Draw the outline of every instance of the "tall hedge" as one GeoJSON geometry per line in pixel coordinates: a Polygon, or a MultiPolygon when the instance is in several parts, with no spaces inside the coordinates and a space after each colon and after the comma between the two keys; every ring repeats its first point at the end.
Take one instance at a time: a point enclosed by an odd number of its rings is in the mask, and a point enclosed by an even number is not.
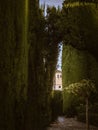
{"type": "Polygon", "coordinates": [[[29,22],[28,29],[29,39],[29,44],[28,63],[28,84],[27,101],[26,120],[26,130],[42,130],[46,129],[47,125],[49,125],[49,124],[51,120],[51,96],[52,86],[52,82],[54,71],[55,71],[58,48],[58,44],[54,45],[53,42],[49,41],[48,33],[46,29],[47,23],[46,25],[47,22],[44,17],[41,9],[39,9],[38,4],[34,1],[30,0],[29,5],[29,22]],[[54,46],[56,46],[56,48],[54,51],[54,46]],[[55,52],[57,53],[52,53],[55,52]]]}
{"type": "Polygon", "coordinates": [[[53,121],[57,119],[58,116],[63,115],[63,100],[62,91],[56,90],[55,89],[52,93],[52,100],[51,104],[52,112],[52,119],[53,121]]]}
{"type": "MultiPolygon", "coordinates": [[[[98,11],[95,6],[95,5],[91,3],[91,4],[80,5],[77,3],[71,3],[73,4],[65,5],[63,7],[62,14],[63,18],[62,22],[64,23],[63,25],[65,29],[65,36],[63,40],[64,45],[63,46],[63,61],[62,65],[63,79],[63,86],[64,88],[70,84],[76,82],[77,82],[82,79],[91,79],[95,81],[96,87],[98,90],[97,84],[98,86],[98,59],[97,57],[98,53],[97,49],[98,45],[98,41],[97,37],[98,33],[98,11]]],[[[64,104],[64,110],[65,112],[69,105],[69,109],[70,107],[70,101],[75,101],[75,98],[72,99],[71,96],[66,94],[64,90],[63,96],[64,104]]],[[[98,102],[98,99],[96,95],[94,98],[94,102],[98,102]]]]}
{"type": "Polygon", "coordinates": [[[24,103],[26,99],[27,79],[27,57],[28,52],[27,39],[27,12],[26,7],[27,1],[18,1],[8,0],[10,1],[5,0],[0,2],[0,17],[1,15],[0,22],[0,29],[3,31],[0,31],[0,87],[0,99],[1,103],[0,108],[0,129],[3,130],[8,130],[23,129],[24,115],[24,103]]]}

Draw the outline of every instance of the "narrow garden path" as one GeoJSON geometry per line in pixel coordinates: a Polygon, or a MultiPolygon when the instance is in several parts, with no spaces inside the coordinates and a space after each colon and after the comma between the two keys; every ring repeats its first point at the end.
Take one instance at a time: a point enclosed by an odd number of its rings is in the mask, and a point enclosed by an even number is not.
{"type": "MultiPolygon", "coordinates": [[[[46,129],[49,130],[86,130],[86,126],[85,123],[80,122],[78,121],[74,118],[68,118],[62,117],[58,117],[56,121],[49,125],[51,126],[46,129]]],[[[90,130],[98,130],[98,127],[97,127],[90,125],[90,130]]]]}

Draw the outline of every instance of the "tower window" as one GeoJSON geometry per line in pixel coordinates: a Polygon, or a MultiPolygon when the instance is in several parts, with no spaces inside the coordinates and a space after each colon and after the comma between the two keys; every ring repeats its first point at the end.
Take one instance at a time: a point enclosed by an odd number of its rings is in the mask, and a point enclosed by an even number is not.
{"type": "Polygon", "coordinates": [[[57,78],[59,78],[59,75],[57,75],[57,78]]]}
{"type": "Polygon", "coordinates": [[[62,78],[62,75],[60,75],[60,78],[62,78]]]}

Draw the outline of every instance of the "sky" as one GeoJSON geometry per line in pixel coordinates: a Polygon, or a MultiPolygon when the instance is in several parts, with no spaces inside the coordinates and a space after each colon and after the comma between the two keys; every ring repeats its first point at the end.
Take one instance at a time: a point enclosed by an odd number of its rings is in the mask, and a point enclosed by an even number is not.
{"type": "Polygon", "coordinates": [[[63,0],[40,0],[41,5],[42,3],[46,3],[44,4],[57,7],[59,6],[62,7],[62,4],[63,0]]]}
{"type": "MultiPolygon", "coordinates": [[[[65,0],[40,0],[40,5],[45,3],[46,7],[47,5],[52,6],[53,6],[57,7],[59,7],[57,6],[62,7],[62,2],[65,0]]],[[[60,70],[61,70],[62,60],[62,45],[61,47],[61,52],[60,50],[59,55],[57,65],[57,69],[60,70]]]]}
{"type": "Polygon", "coordinates": [[[57,69],[59,70],[63,70],[61,69],[62,65],[62,52],[63,46],[61,44],[60,49],[59,56],[58,56],[57,69]]]}

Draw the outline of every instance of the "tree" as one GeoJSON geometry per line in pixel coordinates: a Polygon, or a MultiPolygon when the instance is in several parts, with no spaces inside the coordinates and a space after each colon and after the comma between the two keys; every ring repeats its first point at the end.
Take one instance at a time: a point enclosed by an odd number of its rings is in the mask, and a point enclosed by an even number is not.
{"type": "Polygon", "coordinates": [[[89,114],[88,112],[89,108],[89,98],[92,92],[96,93],[94,92],[96,92],[95,85],[93,81],[88,79],[84,79],[79,82],[73,83],[69,85],[69,86],[65,88],[67,92],[71,93],[75,95],[77,95],[83,97],[84,101],[85,99],[86,107],[86,130],[89,130],[89,118],[88,120],[89,114]]]}

